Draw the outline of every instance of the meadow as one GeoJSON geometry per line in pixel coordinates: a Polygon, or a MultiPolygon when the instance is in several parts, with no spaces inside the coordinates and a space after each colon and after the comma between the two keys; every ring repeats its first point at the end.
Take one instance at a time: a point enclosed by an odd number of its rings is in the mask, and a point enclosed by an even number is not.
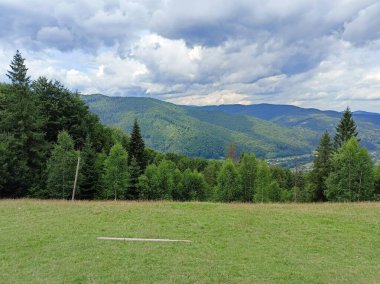
{"type": "Polygon", "coordinates": [[[240,204],[155,202],[67,201],[29,200],[0,200],[0,283],[379,283],[380,275],[380,203],[266,204],[240,204]],[[100,236],[122,237],[188,239],[193,243],[165,243],[110,241],[96,240],[100,236]]]}

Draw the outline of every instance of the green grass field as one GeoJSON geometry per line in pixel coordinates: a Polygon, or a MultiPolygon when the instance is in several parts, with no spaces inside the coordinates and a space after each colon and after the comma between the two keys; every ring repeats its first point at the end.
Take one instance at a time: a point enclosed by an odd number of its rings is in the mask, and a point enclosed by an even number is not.
{"type": "Polygon", "coordinates": [[[64,201],[4,200],[0,202],[0,283],[380,283],[380,203],[344,204],[279,204],[255,205],[199,203],[145,202],[68,202],[64,201]],[[193,243],[154,243],[95,240],[99,236],[188,239],[193,243]]]}

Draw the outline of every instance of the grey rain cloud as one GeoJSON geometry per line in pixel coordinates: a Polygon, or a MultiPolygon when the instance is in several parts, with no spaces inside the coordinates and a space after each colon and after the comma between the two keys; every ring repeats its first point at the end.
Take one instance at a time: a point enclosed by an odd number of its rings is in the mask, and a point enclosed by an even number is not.
{"type": "Polygon", "coordinates": [[[4,81],[7,67],[16,49],[21,49],[33,78],[44,75],[61,81],[70,88],[86,93],[103,93],[109,95],[150,96],[182,104],[256,103],[260,102],[292,104],[309,107],[341,109],[348,105],[355,109],[378,111],[380,102],[380,5],[377,0],[332,0],[309,1],[301,0],[283,1],[237,0],[199,0],[185,1],[175,0],[107,1],[103,0],[71,1],[42,1],[0,0],[0,25],[5,28],[0,29],[0,79],[4,81]]]}

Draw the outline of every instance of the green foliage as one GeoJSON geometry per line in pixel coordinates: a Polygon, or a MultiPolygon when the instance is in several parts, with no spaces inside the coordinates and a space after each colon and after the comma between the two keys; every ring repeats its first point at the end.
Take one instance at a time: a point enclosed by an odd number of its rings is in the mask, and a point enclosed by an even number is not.
{"type": "Polygon", "coordinates": [[[333,146],[329,135],[326,130],[322,137],[319,145],[316,151],[314,160],[313,169],[311,173],[311,180],[313,191],[313,201],[326,201],[326,197],[324,193],[326,190],[326,185],[325,183],[328,176],[331,171],[331,157],[333,150],[333,146]]]}
{"type": "Polygon", "coordinates": [[[232,160],[229,159],[224,162],[220,171],[217,178],[218,184],[218,200],[228,202],[237,201],[242,201],[243,198],[241,177],[235,165],[232,160]]]}
{"type": "Polygon", "coordinates": [[[135,158],[133,157],[130,163],[129,168],[129,173],[130,177],[129,180],[128,193],[127,198],[130,199],[138,199],[139,195],[138,187],[140,172],[140,168],[135,158]]]}
{"type": "Polygon", "coordinates": [[[92,145],[91,141],[88,136],[80,154],[81,158],[80,165],[80,174],[78,184],[77,196],[78,196],[82,199],[95,199],[97,192],[97,188],[101,180],[101,176],[102,172],[96,165],[98,156],[95,150],[92,145]]]}
{"type": "Polygon", "coordinates": [[[375,190],[374,188],[375,193],[376,197],[375,195],[376,200],[379,200],[380,202],[380,165],[377,165],[375,168],[375,190]]]}
{"type": "Polygon", "coordinates": [[[115,144],[111,149],[109,155],[105,161],[105,173],[103,178],[105,186],[107,190],[107,198],[113,196],[115,200],[119,198],[120,199],[126,198],[129,183],[128,160],[128,153],[124,149],[121,144],[115,144]]]}
{"type": "Polygon", "coordinates": [[[246,202],[250,202],[252,201],[255,190],[255,185],[257,176],[258,166],[258,162],[254,154],[244,154],[240,162],[239,167],[239,172],[242,179],[242,185],[243,201],[246,202]]]}
{"type": "Polygon", "coordinates": [[[271,184],[274,188],[275,185],[272,185],[273,180],[272,179],[270,169],[266,162],[264,161],[259,161],[257,174],[256,185],[256,186],[253,198],[255,202],[267,202],[271,201],[270,198],[270,194],[271,184]]]}
{"type": "MultiPolygon", "coordinates": [[[[136,117],[138,119],[146,145],[158,151],[184,154],[193,157],[220,159],[225,157],[228,144],[233,140],[236,144],[236,153],[250,152],[259,157],[274,157],[305,154],[310,152],[313,148],[318,135],[316,132],[304,129],[283,127],[267,121],[243,115],[231,115],[221,112],[209,112],[190,107],[173,105],[169,103],[149,98],[113,97],[108,97],[99,95],[82,96],[92,111],[99,115],[104,124],[117,126],[129,132],[136,117]]],[[[185,171],[186,167],[180,169],[185,171]]]]}
{"type": "Polygon", "coordinates": [[[0,110],[0,125],[1,133],[7,133],[13,137],[13,145],[7,149],[19,160],[24,162],[18,163],[20,167],[16,170],[13,166],[13,170],[18,172],[20,178],[8,182],[11,191],[9,196],[18,197],[26,196],[28,190],[42,185],[42,173],[45,167],[45,157],[47,150],[47,145],[44,139],[43,127],[44,119],[41,114],[38,102],[35,96],[29,91],[29,78],[26,74],[27,69],[24,65],[24,60],[18,50],[10,66],[12,71],[8,71],[7,75],[11,78],[13,85],[9,88],[3,88],[4,93],[0,99],[4,106],[0,110]]]}
{"type": "Polygon", "coordinates": [[[282,201],[283,196],[282,195],[282,191],[277,181],[272,181],[268,189],[268,199],[272,202],[277,202],[282,201]]]}
{"type": "Polygon", "coordinates": [[[352,113],[348,107],[347,107],[345,111],[344,111],[341,119],[337,127],[336,128],[336,134],[334,138],[334,146],[337,148],[341,147],[345,143],[352,137],[357,137],[358,133],[356,130],[356,124],[354,120],[353,121],[352,113]]]}
{"type": "Polygon", "coordinates": [[[144,150],[145,146],[145,144],[143,140],[140,132],[140,128],[138,124],[137,119],[135,119],[132,131],[128,149],[129,151],[129,159],[130,164],[133,158],[135,159],[140,170],[140,173],[143,173],[146,167],[146,159],[144,150]]]}
{"type": "Polygon", "coordinates": [[[205,180],[207,183],[209,187],[213,187],[217,186],[217,179],[222,163],[218,161],[211,161],[213,160],[209,161],[207,166],[204,170],[203,173],[205,180]]]}
{"type": "Polygon", "coordinates": [[[26,89],[29,86],[30,82],[30,76],[27,75],[28,67],[27,69],[24,63],[25,59],[22,56],[18,49],[11,62],[10,67],[11,70],[7,71],[7,76],[11,81],[13,86],[17,88],[18,90],[22,89],[26,89]]]}
{"type": "Polygon", "coordinates": [[[326,181],[326,189],[325,193],[328,199],[332,201],[356,201],[369,200],[373,198],[374,184],[374,180],[373,163],[365,148],[360,148],[358,142],[355,137],[352,137],[332,156],[332,171],[326,181]]]}
{"type": "Polygon", "coordinates": [[[77,160],[79,153],[74,150],[74,144],[72,139],[68,133],[63,131],[58,134],[58,139],[57,143],[54,147],[50,158],[47,163],[47,197],[58,199],[67,199],[71,196],[75,175],[76,170],[77,160]]]}
{"type": "Polygon", "coordinates": [[[186,169],[183,173],[182,182],[182,195],[180,200],[198,200],[200,201],[205,200],[206,194],[206,189],[207,185],[202,174],[198,173],[196,170],[192,171],[190,169],[186,169]]]}

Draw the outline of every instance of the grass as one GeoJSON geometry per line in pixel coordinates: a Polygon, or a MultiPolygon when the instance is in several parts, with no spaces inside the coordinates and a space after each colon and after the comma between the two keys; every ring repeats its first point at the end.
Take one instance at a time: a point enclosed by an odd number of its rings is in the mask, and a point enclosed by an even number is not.
{"type": "Polygon", "coordinates": [[[18,200],[2,200],[0,204],[0,283],[295,283],[379,283],[380,275],[380,203],[340,204],[277,204],[255,205],[199,203],[145,202],[81,202],[18,200]],[[193,243],[150,243],[95,240],[98,236],[191,239],[193,243]]]}

